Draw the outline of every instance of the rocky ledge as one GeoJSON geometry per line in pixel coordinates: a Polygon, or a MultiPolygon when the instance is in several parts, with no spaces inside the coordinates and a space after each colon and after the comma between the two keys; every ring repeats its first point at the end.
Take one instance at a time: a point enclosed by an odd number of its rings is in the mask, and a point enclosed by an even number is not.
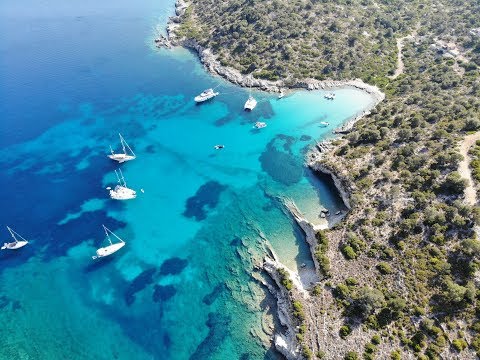
{"type": "Polygon", "coordinates": [[[274,344],[276,349],[288,360],[300,359],[300,345],[296,338],[296,327],[294,318],[292,316],[292,299],[288,290],[283,286],[279,272],[279,269],[286,269],[277,259],[273,259],[270,257],[266,257],[264,261],[263,268],[269,275],[276,284],[276,288],[270,285],[266,284],[269,290],[277,300],[277,316],[280,322],[285,328],[285,330],[281,332],[277,331],[274,335],[274,344]]]}

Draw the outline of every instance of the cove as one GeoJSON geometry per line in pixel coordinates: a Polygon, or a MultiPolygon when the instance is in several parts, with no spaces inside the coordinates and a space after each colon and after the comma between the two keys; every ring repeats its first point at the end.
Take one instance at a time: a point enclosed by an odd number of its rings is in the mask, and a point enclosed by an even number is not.
{"type": "Polygon", "coordinates": [[[259,105],[250,114],[242,110],[249,93],[205,72],[195,55],[183,49],[159,50],[152,47],[156,25],[164,25],[175,7],[171,0],[113,1],[96,2],[88,0],[65,3],[57,0],[15,2],[3,1],[0,16],[1,90],[0,184],[1,192],[2,236],[9,236],[4,226],[9,225],[32,242],[19,253],[0,253],[1,337],[0,358],[18,358],[28,354],[31,358],[114,359],[274,359],[277,355],[268,347],[269,337],[264,330],[273,322],[271,301],[252,275],[264,255],[265,238],[269,241],[283,263],[293,270],[312,267],[309,252],[298,230],[278,199],[291,197],[309,220],[318,223],[322,205],[333,213],[344,208],[333,188],[303,167],[305,152],[318,140],[331,137],[332,130],[372,105],[372,96],[362,91],[348,88],[336,90],[336,100],[327,101],[322,91],[295,91],[279,101],[276,95],[253,91],[259,105]],[[110,145],[117,148],[119,131],[138,155],[136,160],[120,165],[129,187],[145,190],[134,200],[119,203],[109,199],[106,187],[115,183],[114,170],[120,166],[106,158],[110,145]],[[102,223],[126,240],[126,247],[104,262],[92,263],[91,256],[103,241],[102,223]],[[198,107],[192,98],[206,88],[216,86],[221,95],[198,107]],[[257,120],[267,122],[267,128],[257,130],[252,127],[257,120]],[[225,150],[215,151],[214,144],[225,144],[225,150]],[[329,121],[329,127],[321,127],[320,121],[329,121]]]}

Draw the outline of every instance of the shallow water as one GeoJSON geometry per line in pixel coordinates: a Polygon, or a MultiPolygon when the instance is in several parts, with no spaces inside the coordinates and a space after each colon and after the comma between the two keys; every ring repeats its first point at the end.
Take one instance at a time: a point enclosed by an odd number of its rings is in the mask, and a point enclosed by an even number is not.
{"type": "Polygon", "coordinates": [[[134,4],[126,0],[97,3],[91,0],[66,3],[56,0],[18,2],[11,0],[2,2],[0,16],[0,149],[1,224],[11,226],[32,242],[20,251],[0,254],[0,322],[0,358],[151,359],[245,359],[274,358],[274,353],[261,343],[269,338],[261,331],[269,316],[264,289],[250,276],[263,255],[265,238],[270,242],[282,261],[295,271],[302,263],[313,266],[301,234],[281,205],[280,197],[292,198],[311,221],[318,222],[321,205],[336,213],[343,206],[331,187],[303,167],[303,155],[316,139],[329,137],[333,129],[371,104],[371,96],[354,89],[338,90],[336,101],[325,101],[323,92],[298,91],[278,101],[275,95],[253,92],[259,103],[253,113],[242,112],[248,93],[206,73],[194,55],[183,49],[155,50],[151,45],[154,28],[173,12],[173,2],[144,0],[134,4]],[[138,156],[136,160],[120,165],[129,186],[139,191],[136,200],[118,202],[108,199],[107,187],[115,184],[114,170],[120,166],[106,158],[110,145],[118,148],[118,132],[122,133],[138,156]],[[104,261],[92,262],[91,257],[104,240],[101,224],[108,226],[128,243],[120,252],[104,261]],[[197,105],[191,99],[205,88],[216,86],[221,95],[208,103],[197,105]],[[258,130],[252,129],[255,121],[267,121],[268,127],[258,130]],[[225,144],[225,150],[215,151],[214,144],[225,144]],[[330,121],[328,128],[319,127],[319,121],[330,121]]]}

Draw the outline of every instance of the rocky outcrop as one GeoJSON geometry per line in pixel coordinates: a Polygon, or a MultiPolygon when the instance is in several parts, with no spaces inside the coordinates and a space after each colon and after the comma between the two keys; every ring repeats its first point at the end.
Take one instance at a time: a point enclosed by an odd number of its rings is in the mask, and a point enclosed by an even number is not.
{"type": "Polygon", "coordinates": [[[322,173],[327,175],[331,177],[345,205],[349,209],[351,209],[351,202],[350,198],[353,191],[352,186],[349,180],[341,175],[333,166],[324,161],[324,157],[326,153],[321,151],[317,149],[309,152],[307,156],[307,165],[314,171],[322,173]]]}
{"type": "Polygon", "coordinates": [[[292,300],[289,293],[282,284],[281,278],[277,270],[285,267],[278,262],[278,260],[266,257],[264,261],[263,268],[275,282],[277,286],[277,288],[270,285],[267,285],[271,293],[277,300],[277,315],[280,322],[285,328],[286,330],[282,332],[276,332],[274,336],[274,344],[276,349],[289,360],[300,359],[300,346],[296,338],[296,323],[292,316],[292,308],[291,306],[292,300]]]}
{"type": "Polygon", "coordinates": [[[283,201],[284,205],[288,210],[305,235],[305,239],[309,246],[312,259],[314,263],[317,274],[321,271],[315,255],[316,245],[317,245],[316,234],[322,227],[316,227],[304,218],[294,202],[287,199],[283,201]]]}

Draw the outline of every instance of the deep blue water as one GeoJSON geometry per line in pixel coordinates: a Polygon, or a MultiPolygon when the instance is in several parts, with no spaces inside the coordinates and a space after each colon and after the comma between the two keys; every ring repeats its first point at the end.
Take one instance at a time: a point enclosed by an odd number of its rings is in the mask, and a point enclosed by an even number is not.
{"type": "Polygon", "coordinates": [[[266,238],[284,263],[295,271],[305,262],[307,272],[313,266],[300,232],[282,207],[280,197],[292,198],[311,221],[320,223],[320,205],[335,212],[343,206],[330,186],[303,167],[303,155],[316,139],[330,136],[332,129],[371,104],[370,96],[353,89],[338,90],[335,102],[325,100],[322,92],[295,92],[278,101],[275,96],[254,91],[259,104],[251,114],[242,111],[248,93],[204,72],[195,56],[184,49],[156,50],[151,45],[158,23],[162,27],[174,8],[172,0],[113,1],[5,0],[0,3],[0,212],[3,238],[8,239],[7,224],[32,242],[18,252],[0,252],[0,359],[257,359],[277,357],[268,345],[269,337],[263,330],[272,320],[272,303],[252,275],[263,257],[266,238]],[[114,170],[120,166],[106,158],[110,145],[118,148],[118,132],[122,133],[138,155],[137,160],[120,165],[130,187],[139,190],[137,199],[125,202],[111,201],[105,188],[115,183],[114,170]],[[94,263],[90,257],[105,241],[101,223],[107,225],[127,242],[122,250],[106,260],[94,263]],[[191,98],[209,86],[218,86],[221,95],[208,104],[196,107],[191,98]],[[269,127],[254,131],[252,124],[259,120],[267,122],[269,127]],[[325,118],[332,124],[327,129],[318,126],[325,118]],[[213,144],[226,144],[223,151],[214,151],[213,144]]]}

